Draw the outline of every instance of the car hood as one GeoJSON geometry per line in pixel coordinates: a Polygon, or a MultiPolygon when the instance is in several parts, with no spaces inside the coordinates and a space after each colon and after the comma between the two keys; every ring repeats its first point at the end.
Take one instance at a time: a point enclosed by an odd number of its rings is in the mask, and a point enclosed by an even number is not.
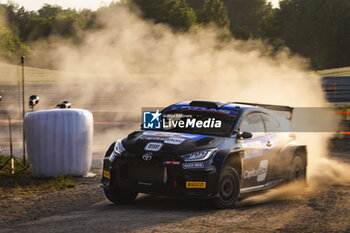
{"type": "Polygon", "coordinates": [[[181,155],[192,152],[206,149],[215,148],[220,144],[224,142],[224,137],[220,137],[207,135],[203,135],[182,133],[161,131],[150,131],[144,130],[140,131],[136,131],[132,133],[121,141],[127,152],[138,154],[142,154],[146,152],[157,153],[161,153],[175,155],[181,155]]]}

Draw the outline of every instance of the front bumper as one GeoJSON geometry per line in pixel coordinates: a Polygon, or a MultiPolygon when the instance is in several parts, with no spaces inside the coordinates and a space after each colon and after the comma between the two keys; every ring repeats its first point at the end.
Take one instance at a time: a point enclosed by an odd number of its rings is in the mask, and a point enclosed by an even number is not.
{"type": "Polygon", "coordinates": [[[216,167],[215,167],[212,159],[203,162],[185,163],[178,161],[147,161],[131,159],[121,156],[117,156],[114,161],[110,161],[108,157],[104,159],[103,176],[101,182],[101,186],[105,188],[112,188],[118,186],[118,188],[130,190],[142,193],[162,195],[173,196],[186,196],[206,198],[210,198],[216,196],[219,177],[216,167]]]}

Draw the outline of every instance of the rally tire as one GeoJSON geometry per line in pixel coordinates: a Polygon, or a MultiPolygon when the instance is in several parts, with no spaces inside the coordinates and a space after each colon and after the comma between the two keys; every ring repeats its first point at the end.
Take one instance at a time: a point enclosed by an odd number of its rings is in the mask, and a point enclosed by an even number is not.
{"type": "Polygon", "coordinates": [[[290,169],[289,180],[290,182],[297,181],[306,181],[306,164],[304,160],[298,155],[295,155],[292,160],[290,169]]]}
{"type": "MultiPolygon", "coordinates": [[[[102,188],[104,189],[104,193],[107,199],[112,202],[116,204],[131,204],[136,198],[138,194],[137,192],[130,191],[114,187],[116,186],[114,184],[114,186],[107,188],[102,188]]],[[[113,143],[106,152],[105,154],[105,158],[106,157],[110,156],[113,151],[115,144],[116,143],[113,143]]],[[[113,185],[115,178],[112,172],[111,181],[113,185]]]]}
{"type": "Polygon", "coordinates": [[[104,188],[104,193],[108,200],[116,204],[131,204],[136,198],[138,194],[139,193],[135,192],[119,189],[112,188],[108,188],[110,189],[104,188]]]}
{"type": "Polygon", "coordinates": [[[238,199],[240,188],[240,181],[239,176],[235,169],[229,166],[225,166],[222,171],[220,177],[219,184],[218,197],[212,200],[215,208],[223,209],[236,207],[235,206],[238,199]]]}

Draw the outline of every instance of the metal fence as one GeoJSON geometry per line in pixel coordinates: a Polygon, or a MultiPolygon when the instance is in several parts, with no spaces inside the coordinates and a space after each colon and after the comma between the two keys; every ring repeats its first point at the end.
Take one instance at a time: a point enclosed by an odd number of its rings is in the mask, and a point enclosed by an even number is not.
{"type": "MultiPolygon", "coordinates": [[[[329,102],[330,102],[336,105],[346,104],[350,104],[350,76],[327,76],[322,78],[323,89],[329,102]]],[[[340,113],[343,115],[343,120],[341,124],[341,128],[339,134],[338,132],[337,138],[345,139],[350,141],[350,109],[340,113]]]]}
{"type": "Polygon", "coordinates": [[[327,76],[322,78],[322,82],[324,90],[326,94],[328,101],[333,103],[336,104],[344,104],[349,103],[350,105],[350,76],[327,76]]]}

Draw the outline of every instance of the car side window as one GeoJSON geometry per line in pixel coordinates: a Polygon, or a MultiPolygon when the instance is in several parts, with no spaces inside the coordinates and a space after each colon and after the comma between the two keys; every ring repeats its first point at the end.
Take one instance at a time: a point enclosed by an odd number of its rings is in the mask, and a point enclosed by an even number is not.
{"type": "Polygon", "coordinates": [[[253,138],[261,136],[265,134],[265,129],[263,121],[260,113],[251,113],[245,117],[242,122],[240,126],[240,130],[241,132],[245,131],[250,132],[253,134],[253,138]]]}
{"type": "Polygon", "coordinates": [[[267,114],[262,114],[262,117],[265,123],[266,131],[267,132],[274,132],[278,131],[279,127],[280,129],[280,125],[279,123],[274,117],[267,114]]]}

